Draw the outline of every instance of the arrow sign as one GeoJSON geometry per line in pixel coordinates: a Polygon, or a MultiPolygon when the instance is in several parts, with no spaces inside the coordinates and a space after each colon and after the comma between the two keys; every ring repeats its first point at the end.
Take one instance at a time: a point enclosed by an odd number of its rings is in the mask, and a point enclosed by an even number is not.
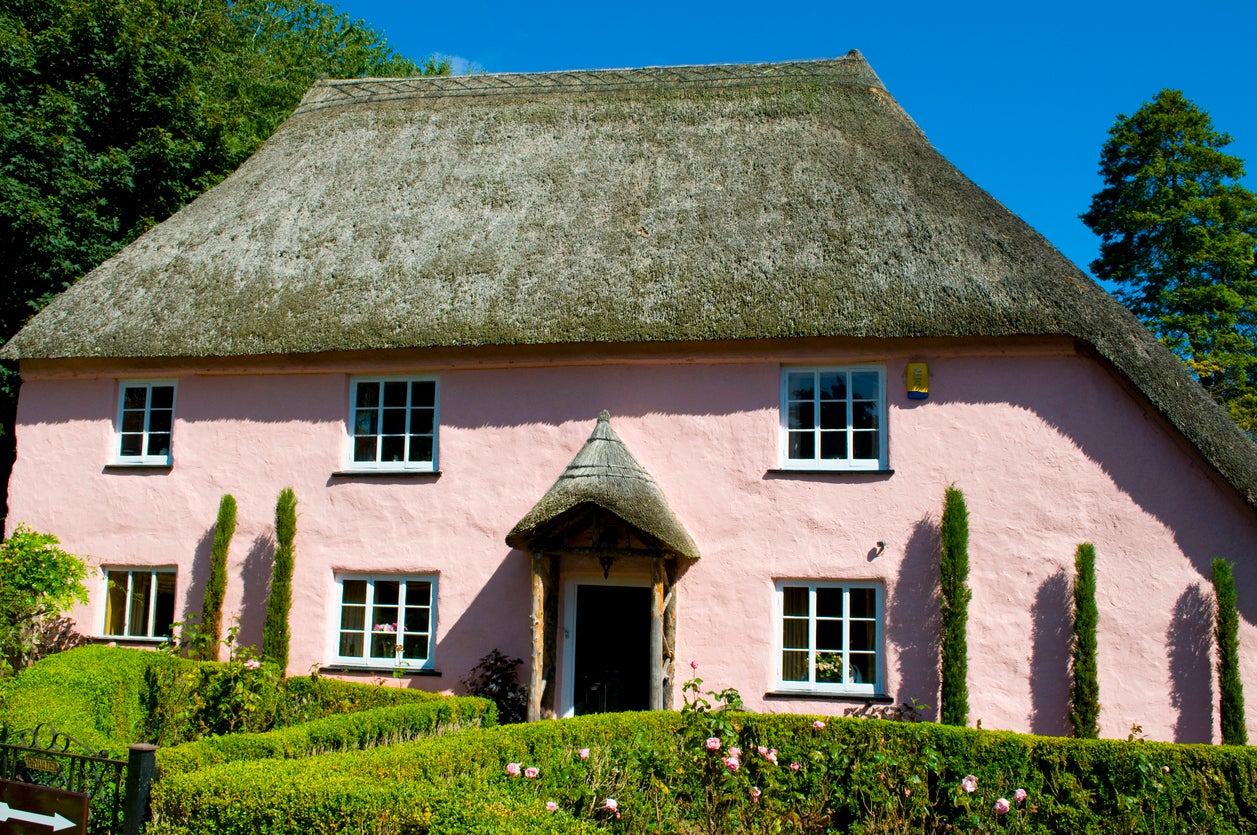
{"type": "Polygon", "coordinates": [[[54,832],[75,826],[74,822],[58,813],[51,815],[44,815],[12,808],[6,803],[0,801],[0,822],[5,822],[9,820],[22,821],[39,825],[51,827],[54,832]]]}

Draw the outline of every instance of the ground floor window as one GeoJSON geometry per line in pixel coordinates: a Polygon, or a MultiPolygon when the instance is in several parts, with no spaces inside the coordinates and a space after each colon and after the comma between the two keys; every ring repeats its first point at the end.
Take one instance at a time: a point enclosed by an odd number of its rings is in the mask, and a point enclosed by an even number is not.
{"type": "Polygon", "coordinates": [[[103,634],[107,637],[153,639],[169,637],[174,620],[176,576],[174,568],[106,569],[106,602],[103,634]]]}
{"type": "Polygon", "coordinates": [[[880,586],[870,583],[779,581],[777,585],[778,610],[780,622],[779,685],[782,689],[869,695],[883,693],[882,664],[882,598],[880,586]]]}
{"type": "Polygon", "coordinates": [[[435,625],[436,577],[366,576],[337,576],[340,614],[335,657],[337,663],[376,667],[384,666],[414,669],[430,669],[432,665],[432,639],[435,625]]]}

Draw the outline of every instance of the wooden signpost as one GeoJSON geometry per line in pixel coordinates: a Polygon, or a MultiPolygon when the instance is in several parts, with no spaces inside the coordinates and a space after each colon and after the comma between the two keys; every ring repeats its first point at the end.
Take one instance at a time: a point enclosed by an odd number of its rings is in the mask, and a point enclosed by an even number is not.
{"type": "Polygon", "coordinates": [[[89,796],[82,793],[66,791],[33,784],[4,780],[0,780],[0,835],[48,835],[53,832],[62,835],[86,835],[88,818],[89,796]]]}

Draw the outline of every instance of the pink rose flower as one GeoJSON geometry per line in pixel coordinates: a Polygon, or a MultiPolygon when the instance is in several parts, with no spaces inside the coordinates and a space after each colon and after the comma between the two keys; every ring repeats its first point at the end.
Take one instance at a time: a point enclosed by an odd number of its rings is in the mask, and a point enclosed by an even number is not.
{"type": "Polygon", "coordinates": [[[612,811],[618,811],[618,804],[615,798],[607,798],[604,803],[604,805],[602,808],[612,811]]]}
{"type": "Polygon", "coordinates": [[[964,791],[971,794],[976,791],[977,785],[977,778],[973,775],[969,774],[962,779],[961,786],[964,791]]]}
{"type": "Polygon", "coordinates": [[[515,777],[520,775],[521,771],[521,764],[517,762],[513,763],[509,763],[506,767],[506,773],[510,776],[515,777]]]}
{"type": "Polygon", "coordinates": [[[819,730],[825,728],[825,722],[819,720],[815,720],[812,724],[813,728],[819,730]]]}
{"type": "Polygon", "coordinates": [[[250,659],[244,662],[243,666],[248,669],[257,669],[261,667],[261,662],[256,659],[250,659]]]}
{"type": "Polygon", "coordinates": [[[1026,790],[1019,788],[1015,790],[1013,797],[1014,801],[1019,804],[1024,802],[1028,797],[1026,790]]]}
{"type": "Polygon", "coordinates": [[[537,778],[539,775],[539,769],[536,767],[529,767],[524,770],[524,775],[526,778],[533,779],[537,778]]]}
{"type": "Polygon", "coordinates": [[[729,756],[735,758],[740,758],[742,751],[740,747],[733,746],[728,749],[729,756]]]}
{"type": "Polygon", "coordinates": [[[693,660],[690,663],[690,665],[692,670],[696,670],[698,666],[697,662],[693,660]]]}
{"type": "Polygon", "coordinates": [[[715,737],[711,737],[706,740],[705,745],[706,749],[710,751],[720,750],[721,744],[719,739],[715,737]]]}
{"type": "Polygon", "coordinates": [[[757,786],[751,788],[749,793],[751,798],[753,802],[759,802],[762,795],[761,789],[757,786]]]}
{"type": "Polygon", "coordinates": [[[545,807],[547,811],[551,812],[555,812],[558,808],[558,804],[554,801],[547,801],[545,807]]]}
{"type": "Polygon", "coordinates": [[[590,748],[582,748],[578,750],[578,755],[581,760],[585,760],[589,759],[590,755],[590,748]]]}
{"type": "Polygon", "coordinates": [[[997,815],[1002,815],[1007,813],[1011,808],[1008,800],[1004,798],[999,798],[994,804],[994,810],[997,815]]]}
{"type": "Polygon", "coordinates": [[[737,757],[731,756],[723,759],[723,762],[726,768],[731,772],[736,772],[740,766],[740,761],[737,757]]]}
{"type": "Polygon", "coordinates": [[[905,788],[904,787],[903,792],[904,797],[910,797],[912,793],[910,788],[905,788]]]}
{"type": "Polygon", "coordinates": [[[778,762],[777,749],[770,749],[768,753],[764,757],[773,764],[777,766],[778,762]]]}
{"type": "Polygon", "coordinates": [[[790,763],[790,769],[796,772],[800,770],[801,766],[799,762],[795,761],[790,763]]]}

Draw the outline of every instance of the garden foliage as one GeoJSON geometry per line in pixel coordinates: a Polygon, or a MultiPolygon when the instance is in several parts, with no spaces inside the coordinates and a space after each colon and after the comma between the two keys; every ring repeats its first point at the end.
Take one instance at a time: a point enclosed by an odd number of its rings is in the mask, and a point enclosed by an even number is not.
{"type": "Polygon", "coordinates": [[[0,669],[15,672],[24,669],[37,653],[44,627],[75,604],[88,602],[84,582],[88,570],[82,559],[61,549],[57,537],[34,531],[19,523],[11,536],[0,545],[0,669]]]}
{"type": "Polygon", "coordinates": [[[1220,696],[1220,715],[1222,740],[1225,745],[1247,745],[1246,718],[1242,685],[1239,667],[1238,618],[1236,589],[1231,563],[1216,557],[1212,564],[1216,603],[1215,627],[1220,696]]]}
{"type": "Polygon", "coordinates": [[[496,648],[480,660],[466,679],[460,682],[470,695],[491,699],[497,707],[499,721],[503,724],[511,724],[525,721],[527,710],[527,691],[519,680],[518,669],[523,659],[507,657],[496,648]]]}
{"type": "Polygon", "coordinates": [[[969,571],[968,543],[969,539],[968,514],[963,493],[953,485],[946,488],[941,525],[940,589],[942,622],[940,718],[943,724],[965,726],[968,720],[967,663],[967,612],[972,593],[967,584],[969,571]]]}
{"type": "Polygon", "coordinates": [[[1095,547],[1087,542],[1078,546],[1075,556],[1075,578],[1073,586],[1074,609],[1071,660],[1070,720],[1077,738],[1097,738],[1099,734],[1098,718],[1100,709],[1099,696],[1097,652],[1098,607],[1096,600],[1095,547]]]}
{"type": "Polygon", "coordinates": [[[284,488],[277,499],[275,528],[277,541],[263,633],[262,657],[278,667],[282,676],[288,665],[290,636],[289,616],[291,607],[293,570],[295,557],[294,544],[296,529],[296,500],[292,488],[284,488]]]}

